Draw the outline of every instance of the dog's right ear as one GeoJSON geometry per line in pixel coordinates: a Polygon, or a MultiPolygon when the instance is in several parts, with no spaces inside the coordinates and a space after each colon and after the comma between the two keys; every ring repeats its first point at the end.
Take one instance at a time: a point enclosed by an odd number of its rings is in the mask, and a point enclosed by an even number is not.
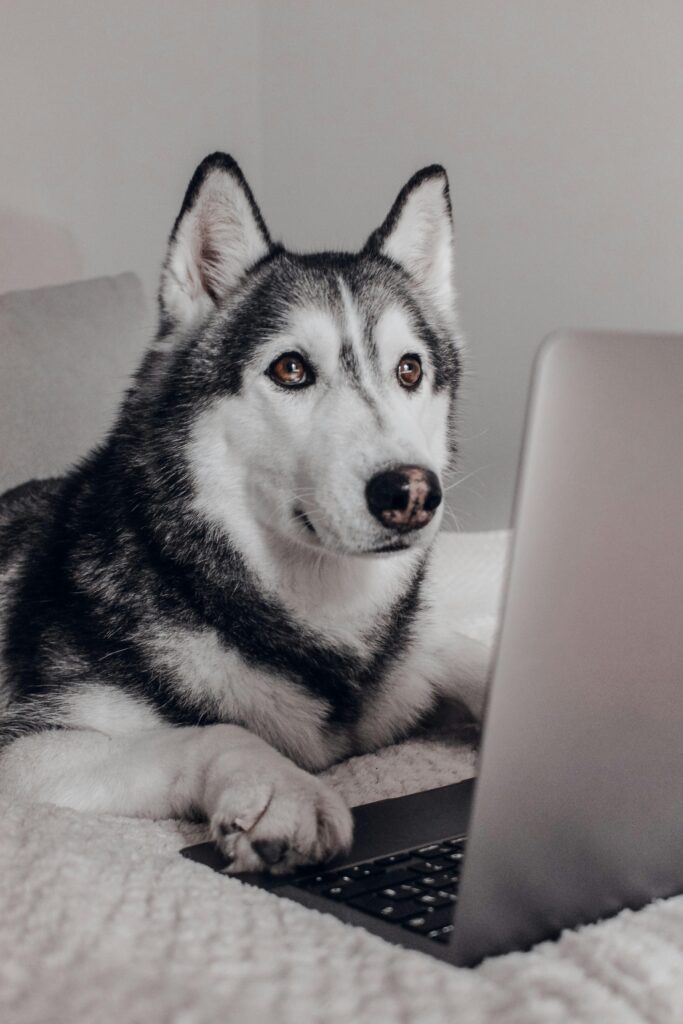
{"type": "Polygon", "coordinates": [[[160,283],[159,299],[162,334],[187,326],[206,313],[234,288],[248,269],[269,253],[271,246],[270,237],[252,193],[237,163],[227,154],[214,153],[203,160],[197,168],[188,187],[181,209],[171,234],[160,283]]]}

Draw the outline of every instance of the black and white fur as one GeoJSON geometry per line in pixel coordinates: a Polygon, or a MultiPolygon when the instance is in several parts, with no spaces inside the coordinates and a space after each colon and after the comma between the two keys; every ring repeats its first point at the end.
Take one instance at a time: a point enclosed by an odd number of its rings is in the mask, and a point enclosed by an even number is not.
{"type": "Polygon", "coordinates": [[[441,166],[428,167],[407,182],[386,220],[359,254],[296,255],[272,243],[248,185],[232,158],[214,153],[196,169],[170,239],[160,286],[160,327],[106,440],[64,478],[25,484],[0,498],[0,793],[85,810],[154,817],[204,815],[234,871],[267,868],[277,873],[336,854],[351,843],[351,817],[341,798],[313,774],[341,758],[377,748],[407,734],[444,696],[465,703],[476,716],[482,705],[488,651],[454,632],[449,617],[449,577],[437,540],[442,508],[425,528],[397,536],[368,512],[366,481],[384,467],[403,463],[426,467],[441,479],[454,454],[454,411],[460,364],[453,283],[453,242],[447,178],[441,166]],[[313,386],[287,392],[267,372],[280,353],[300,352],[316,372],[313,386]],[[399,386],[395,367],[405,352],[419,355],[425,376],[413,393],[399,386]]]}

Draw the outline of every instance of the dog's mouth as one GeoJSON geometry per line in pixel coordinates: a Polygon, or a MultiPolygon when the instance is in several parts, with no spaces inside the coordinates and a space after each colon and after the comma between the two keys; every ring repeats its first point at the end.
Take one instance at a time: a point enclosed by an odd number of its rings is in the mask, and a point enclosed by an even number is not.
{"type": "Polygon", "coordinates": [[[376,548],[369,549],[366,553],[369,554],[384,554],[407,550],[411,545],[402,540],[398,540],[376,548]]]}
{"type": "MultiPolygon", "coordinates": [[[[377,547],[354,551],[350,551],[347,553],[362,556],[390,554],[407,550],[412,546],[405,538],[398,538],[390,542],[377,547]]],[[[292,512],[292,517],[294,521],[304,527],[305,531],[311,535],[319,544],[321,540],[313,524],[307,514],[301,506],[295,506],[292,512]]]]}

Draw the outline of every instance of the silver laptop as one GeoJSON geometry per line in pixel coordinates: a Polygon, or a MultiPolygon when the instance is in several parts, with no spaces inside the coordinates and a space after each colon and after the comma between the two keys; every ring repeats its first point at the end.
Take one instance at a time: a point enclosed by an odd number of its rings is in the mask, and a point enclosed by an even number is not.
{"type": "MultiPolygon", "coordinates": [[[[249,875],[250,882],[456,964],[474,964],[488,956],[523,949],[573,927],[683,891],[683,382],[683,337],[625,334],[566,333],[547,339],[536,362],[515,506],[515,534],[501,630],[485,718],[479,780],[356,808],[356,844],[347,859],[284,880],[249,875]]],[[[225,865],[209,843],[182,852],[219,870],[225,865]]]]}

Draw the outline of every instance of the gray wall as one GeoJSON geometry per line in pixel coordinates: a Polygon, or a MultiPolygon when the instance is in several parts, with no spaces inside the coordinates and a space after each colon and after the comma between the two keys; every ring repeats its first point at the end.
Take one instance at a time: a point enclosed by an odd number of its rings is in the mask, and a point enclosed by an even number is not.
{"type": "Polygon", "coordinates": [[[450,172],[456,222],[462,319],[469,345],[468,377],[462,402],[462,475],[472,474],[451,492],[463,529],[507,522],[531,359],[541,336],[560,325],[673,329],[683,328],[683,5],[677,0],[281,0],[253,2],[141,0],[108,4],[86,0],[4,0],[0,41],[0,124],[0,288],[133,268],[153,290],[163,243],[194,162],[215,147],[233,151],[252,182],[273,232],[295,247],[357,246],[385,213],[401,183],[418,167],[438,159],[450,172]]]}
{"type": "Polygon", "coordinates": [[[194,166],[210,150],[228,147],[241,156],[259,188],[262,160],[260,42],[261,7],[250,0],[57,0],[0,0],[0,291],[134,269],[142,277],[149,293],[154,295],[163,248],[194,166]]]}

